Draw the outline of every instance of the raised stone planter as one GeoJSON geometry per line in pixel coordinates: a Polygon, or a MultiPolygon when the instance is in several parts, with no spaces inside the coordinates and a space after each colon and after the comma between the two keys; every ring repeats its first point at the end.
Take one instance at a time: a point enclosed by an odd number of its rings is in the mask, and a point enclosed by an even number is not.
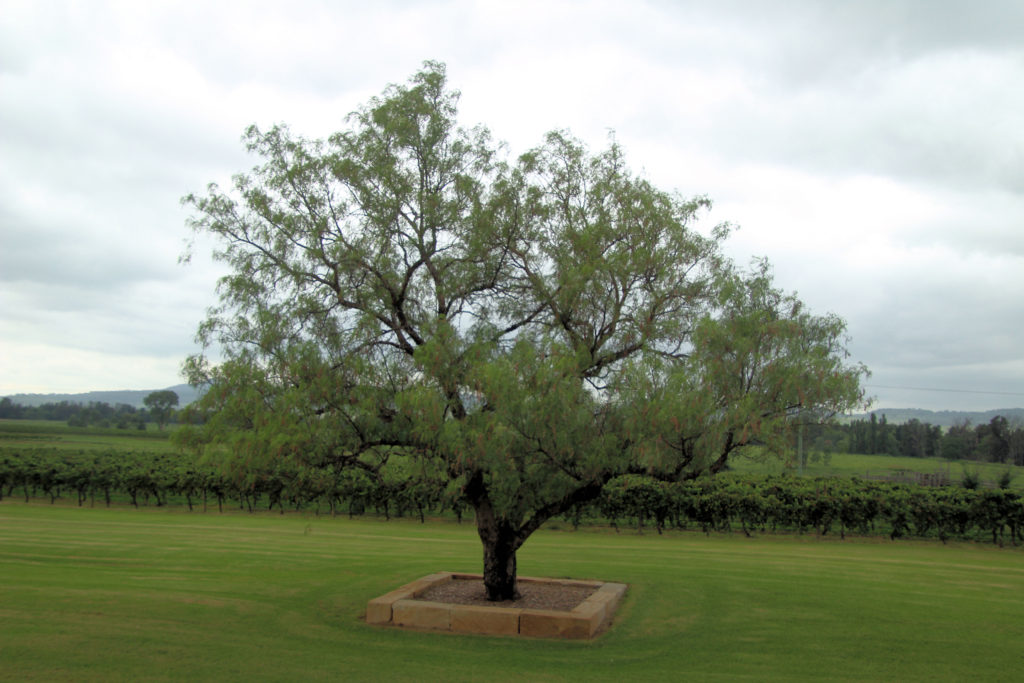
{"type": "Polygon", "coordinates": [[[411,628],[494,635],[515,635],[548,638],[590,639],[609,626],[616,610],[627,588],[626,584],[588,581],[519,577],[518,581],[594,587],[596,591],[570,611],[546,610],[443,603],[415,599],[436,584],[456,580],[482,580],[482,575],[441,572],[414,581],[384,595],[369,601],[366,614],[366,623],[411,628]]]}

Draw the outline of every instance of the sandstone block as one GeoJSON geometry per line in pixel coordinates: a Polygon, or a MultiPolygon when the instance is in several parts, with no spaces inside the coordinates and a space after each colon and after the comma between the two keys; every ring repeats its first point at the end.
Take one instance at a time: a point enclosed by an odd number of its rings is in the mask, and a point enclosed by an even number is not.
{"type": "Polygon", "coordinates": [[[457,632],[476,633],[492,635],[517,635],[519,631],[519,621],[522,610],[518,609],[468,605],[454,605],[451,612],[451,630],[457,632]]]}
{"type": "Polygon", "coordinates": [[[590,638],[590,624],[589,620],[578,617],[572,613],[549,610],[524,610],[520,616],[520,635],[533,637],[578,639],[578,638],[590,638]]]}
{"type": "Polygon", "coordinates": [[[431,586],[452,580],[481,579],[479,574],[439,572],[414,581],[368,602],[366,621],[371,624],[391,624],[402,627],[495,635],[523,635],[532,637],[585,639],[591,638],[608,626],[627,588],[625,584],[580,580],[519,577],[524,583],[537,582],[568,586],[590,586],[598,589],[572,611],[505,608],[488,606],[448,604],[417,599],[431,586]]]}
{"type": "Polygon", "coordinates": [[[392,622],[392,608],[393,602],[398,598],[389,599],[387,595],[368,601],[366,616],[366,622],[370,624],[386,624],[392,622]]]}
{"type": "Polygon", "coordinates": [[[392,607],[392,618],[394,625],[427,629],[442,630],[450,630],[452,605],[436,602],[403,599],[395,602],[392,607]]]}

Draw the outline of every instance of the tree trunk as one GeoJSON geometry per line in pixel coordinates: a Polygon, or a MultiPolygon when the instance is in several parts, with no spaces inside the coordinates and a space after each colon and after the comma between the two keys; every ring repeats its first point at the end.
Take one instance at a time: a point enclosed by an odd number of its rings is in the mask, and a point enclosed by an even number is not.
{"type": "Polygon", "coordinates": [[[506,519],[502,519],[496,514],[484,481],[482,472],[476,471],[469,477],[464,492],[468,501],[474,509],[478,534],[483,545],[484,565],[483,580],[487,600],[497,602],[515,599],[518,595],[516,583],[516,552],[522,543],[516,526],[506,519]]]}
{"type": "Polygon", "coordinates": [[[562,498],[533,510],[532,516],[524,523],[498,514],[492,504],[482,471],[475,471],[468,479],[464,490],[465,498],[474,508],[478,533],[484,549],[484,584],[487,599],[491,601],[515,600],[518,596],[517,580],[516,553],[528,537],[550,518],[572,508],[576,504],[595,499],[602,489],[602,482],[596,481],[588,482],[569,492],[562,498]]]}
{"type": "Polygon", "coordinates": [[[499,522],[478,511],[477,518],[478,532],[483,545],[484,565],[483,578],[486,596],[489,601],[499,601],[512,600],[518,597],[517,583],[516,551],[519,545],[517,535],[511,525],[499,522]]]}

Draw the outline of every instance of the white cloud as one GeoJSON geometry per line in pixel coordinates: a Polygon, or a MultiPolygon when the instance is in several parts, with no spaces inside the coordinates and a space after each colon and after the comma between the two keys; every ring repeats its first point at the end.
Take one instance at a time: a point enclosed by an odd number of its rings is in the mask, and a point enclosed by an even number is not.
{"type": "Polygon", "coordinates": [[[27,393],[80,393],[98,390],[126,389],[143,390],[160,388],[180,383],[178,376],[183,358],[176,354],[160,355],[152,353],[130,354],[117,351],[106,352],[68,348],[60,345],[36,344],[25,344],[14,342],[0,358],[0,394],[27,393]],[[60,386],[54,386],[53,377],[60,378],[60,386]]]}

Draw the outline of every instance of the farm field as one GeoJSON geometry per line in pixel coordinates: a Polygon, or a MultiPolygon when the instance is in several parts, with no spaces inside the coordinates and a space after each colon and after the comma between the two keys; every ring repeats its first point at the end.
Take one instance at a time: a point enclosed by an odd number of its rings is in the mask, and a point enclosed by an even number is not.
{"type": "Polygon", "coordinates": [[[172,427],[160,432],[155,425],[147,425],[147,430],[86,427],[71,427],[62,422],[43,420],[0,420],[0,447],[39,447],[87,451],[110,450],[142,450],[152,452],[172,452],[176,450],[169,437],[172,427]]]}
{"type": "MultiPolygon", "coordinates": [[[[959,484],[965,472],[976,473],[984,484],[994,485],[1003,473],[1008,471],[1012,474],[1011,488],[1024,491],[1024,467],[1010,465],[961,460],[953,461],[936,458],[917,458],[900,456],[837,453],[829,455],[826,463],[819,457],[816,462],[808,462],[804,469],[804,477],[849,477],[884,476],[901,472],[934,473],[946,473],[951,484],[959,484]]],[[[741,473],[780,475],[784,473],[795,474],[796,470],[773,456],[762,459],[740,458],[730,462],[731,470],[741,473]]]]}
{"type": "MultiPolygon", "coordinates": [[[[153,424],[146,431],[71,427],[61,422],[37,420],[0,420],[0,448],[54,448],[71,451],[144,451],[158,453],[172,453],[177,450],[169,436],[175,427],[171,426],[161,433],[153,424]]],[[[1012,474],[1011,488],[1024,491],[1024,467],[967,461],[951,461],[934,458],[918,458],[837,453],[828,456],[824,462],[820,456],[807,464],[803,476],[814,477],[838,476],[842,477],[895,474],[901,471],[927,473],[946,472],[953,484],[959,483],[965,472],[977,473],[983,483],[993,485],[1006,470],[1012,474]]],[[[770,456],[763,458],[740,457],[730,461],[730,468],[739,473],[767,475],[795,474],[795,469],[776,457],[770,456]]]]}
{"type": "Polygon", "coordinates": [[[684,532],[641,535],[597,529],[537,532],[518,554],[520,574],[622,581],[632,585],[612,630],[589,644],[410,632],[368,626],[360,620],[368,599],[437,570],[479,571],[480,543],[471,524],[316,517],[310,514],[191,514],[182,508],[106,509],[4,501],[0,513],[0,678],[15,680],[644,680],[713,679],[802,680],[1011,680],[1019,676],[1024,625],[1024,551],[985,544],[866,540],[842,541],[789,536],[704,535],[684,532]]]}

